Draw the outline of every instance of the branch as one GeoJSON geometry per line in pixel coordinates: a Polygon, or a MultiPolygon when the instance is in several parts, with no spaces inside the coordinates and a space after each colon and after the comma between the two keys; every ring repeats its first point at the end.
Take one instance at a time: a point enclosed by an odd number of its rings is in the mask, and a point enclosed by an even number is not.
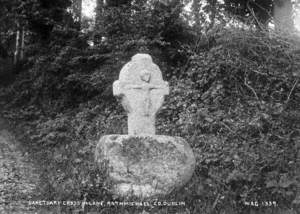
{"type": "Polygon", "coordinates": [[[246,76],[244,79],[244,83],[253,93],[258,101],[260,101],[258,96],[254,89],[253,90],[253,86],[252,88],[248,83],[247,85],[246,76]]]}
{"type": "Polygon", "coordinates": [[[221,121],[219,122],[228,129],[231,133],[235,134],[235,133],[228,125],[221,121]]]}
{"type": "Polygon", "coordinates": [[[261,23],[257,18],[252,8],[251,8],[249,3],[251,2],[249,1],[254,2],[252,0],[248,0],[247,3],[247,7],[248,9],[251,13],[257,24],[261,30],[264,30],[264,28],[261,24],[261,23]]]}
{"type": "Polygon", "coordinates": [[[214,210],[217,204],[220,197],[220,194],[218,194],[213,204],[212,209],[213,210],[214,210]]]}
{"type": "Polygon", "coordinates": [[[293,85],[293,86],[290,92],[289,93],[289,94],[285,102],[287,104],[288,103],[293,92],[295,88],[299,81],[299,78],[298,78],[293,85]]]}
{"type": "Polygon", "coordinates": [[[261,9],[265,11],[268,15],[271,20],[273,16],[272,15],[268,10],[259,4],[254,1],[252,1],[252,3],[259,7],[261,9]]]}

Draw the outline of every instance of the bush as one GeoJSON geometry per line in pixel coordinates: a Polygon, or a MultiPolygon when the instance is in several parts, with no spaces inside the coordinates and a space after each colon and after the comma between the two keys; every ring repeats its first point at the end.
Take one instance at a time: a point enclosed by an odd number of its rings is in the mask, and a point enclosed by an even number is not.
{"type": "Polygon", "coordinates": [[[197,178],[195,177],[191,199],[199,198],[213,205],[215,200],[219,197],[217,208],[224,210],[229,204],[233,207],[251,201],[276,201],[282,207],[290,207],[299,203],[299,193],[297,189],[299,185],[299,164],[297,160],[299,153],[299,126],[300,122],[299,105],[299,59],[299,42],[273,35],[268,35],[236,29],[222,29],[207,34],[208,40],[214,42],[207,51],[202,49],[191,56],[187,70],[181,73],[181,78],[172,80],[173,90],[160,114],[161,118],[159,125],[161,132],[167,131],[170,135],[179,135],[185,137],[193,147],[197,160],[197,178]]]}

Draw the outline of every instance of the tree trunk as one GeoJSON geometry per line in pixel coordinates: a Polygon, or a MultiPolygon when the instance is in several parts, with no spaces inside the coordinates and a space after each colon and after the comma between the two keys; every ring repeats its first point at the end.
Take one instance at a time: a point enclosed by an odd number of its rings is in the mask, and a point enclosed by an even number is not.
{"type": "Polygon", "coordinates": [[[25,31],[24,27],[22,27],[21,32],[21,36],[20,40],[21,38],[20,44],[21,42],[20,47],[20,60],[23,60],[24,59],[24,55],[25,41],[25,31]]]}
{"type": "Polygon", "coordinates": [[[293,14],[293,8],[291,0],[274,0],[274,4],[273,9],[274,17],[275,29],[276,31],[285,32],[289,32],[294,30],[294,26],[292,14],[293,14]]]}
{"type": "Polygon", "coordinates": [[[104,0],[97,0],[96,9],[95,25],[94,36],[94,44],[99,44],[101,42],[102,38],[104,35],[104,7],[106,3],[106,1],[104,0]]]}
{"type": "Polygon", "coordinates": [[[14,64],[17,64],[19,61],[24,59],[24,50],[25,42],[24,44],[25,36],[25,32],[24,27],[19,27],[16,33],[16,38],[14,58],[14,64]]]}
{"type": "Polygon", "coordinates": [[[210,20],[209,29],[213,28],[215,24],[215,20],[217,11],[217,0],[211,0],[210,3],[210,13],[209,18],[210,20]]]}
{"type": "Polygon", "coordinates": [[[72,5],[72,10],[74,14],[74,20],[80,24],[81,24],[82,14],[82,0],[73,0],[72,5]]]}
{"type": "Polygon", "coordinates": [[[201,23],[200,10],[202,5],[201,0],[194,0],[192,4],[192,10],[194,18],[196,31],[199,32],[201,31],[201,23]]]}

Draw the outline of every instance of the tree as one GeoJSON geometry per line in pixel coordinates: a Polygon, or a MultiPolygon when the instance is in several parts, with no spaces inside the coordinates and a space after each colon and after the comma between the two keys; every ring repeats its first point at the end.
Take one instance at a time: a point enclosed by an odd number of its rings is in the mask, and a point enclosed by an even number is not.
{"type": "MultiPolygon", "coordinates": [[[[1,29],[0,37],[1,41],[0,46],[2,51],[1,55],[6,55],[14,58],[15,63],[24,58],[25,52],[25,48],[27,44],[35,44],[39,42],[45,42],[46,45],[55,29],[56,30],[66,31],[66,28],[74,28],[74,21],[71,14],[68,10],[72,4],[71,0],[58,0],[54,1],[50,0],[1,0],[0,17],[0,31],[1,29]]],[[[76,1],[76,5],[80,5],[80,1],[76,1]]],[[[78,11],[82,11],[79,8],[78,11]]]]}
{"type": "Polygon", "coordinates": [[[8,56],[12,56],[11,52],[14,52],[14,62],[16,63],[21,58],[23,58],[24,40],[24,23],[21,16],[17,11],[17,8],[20,7],[20,1],[15,0],[13,1],[4,0],[1,2],[0,17],[0,26],[1,32],[0,37],[1,41],[0,46],[1,51],[1,55],[6,57],[8,56]],[[12,46],[14,42],[14,47],[12,46]]]}
{"type": "Polygon", "coordinates": [[[231,14],[237,16],[238,19],[244,21],[246,17],[251,17],[254,19],[255,25],[259,28],[257,29],[267,28],[268,24],[271,19],[272,7],[273,1],[271,0],[225,0],[224,3],[225,10],[231,14]]]}
{"type": "Polygon", "coordinates": [[[257,28],[260,29],[266,29],[271,20],[274,20],[275,28],[278,30],[283,31],[290,30],[294,28],[293,19],[293,6],[291,0],[224,0],[224,6],[225,10],[231,14],[236,16],[240,20],[245,21],[245,18],[252,17],[257,28]]]}
{"type": "Polygon", "coordinates": [[[95,44],[99,44],[100,43],[102,38],[104,34],[104,1],[102,0],[97,0],[96,5],[96,10],[95,25],[94,38],[94,42],[95,44]]]}
{"type": "Polygon", "coordinates": [[[102,1],[98,1],[96,13],[96,23],[95,40],[100,43],[101,39],[105,41],[101,44],[107,44],[114,52],[122,52],[123,57],[129,56],[137,52],[146,52],[151,54],[155,57],[162,59],[167,64],[181,64],[185,59],[184,54],[186,50],[183,50],[184,44],[187,44],[191,39],[191,29],[187,21],[183,16],[183,11],[184,5],[182,0],[159,1],[155,0],[143,0],[139,1],[135,0],[133,1],[124,1],[121,3],[116,4],[108,1],[106,3],[102,1]]]}
{"type": "Polygon", "coordinates": [[[72,0],[72,9],[74,20],[74,21],[78,23],[80,27],[82,20],[82,0],[72,0]]]}
{"type": "Polygon", "coordinates": [[[19,61],[24,59],[24,55],[25,41],[25,28],[24,26],[20,26],[20,25],[18,22],[16,36],[15,42],[16,41],[14,57],[14,64],[17,64],[19,61]]]}
{"type": "Polygon", "coordinates": [[[17,12],[21,14],[23,18],[27,23],[28,27],[28,30],[32,31],[38,39],[45,41],[49,39],[52,31],[55,28],[63,28],[66,24],[67,17],[71,15],[67,10],[71,5],[71,0],[58,0],[54,1],[50,0],[36,0],[38,1],[32,0],[28,1],[22,0],[17,0],[20,2],[20,6],[17,12]]]}
{"type": "MultiPolygon", "coordinates": [[[[118,29],[113,30],[113,32],[109,33],[108,27],[117,28],[117,24],[120,24],[121,20],[125,21],[128,17],[127,14],[130,10],[130,4],[133,0],[97,0],[96,9],[95,31],[95,36],[94,40],[97,45],[103,38],[108,36],[109,38],[109,34],[114,34],[114,31],[116,30],[121,33],[126,30],[124,29],[118,29]],[[105,25],[108,24],[109,26],[105,25]]],[[[118,26],[121,28],[126,27],[122,24],[118,26]]]]}

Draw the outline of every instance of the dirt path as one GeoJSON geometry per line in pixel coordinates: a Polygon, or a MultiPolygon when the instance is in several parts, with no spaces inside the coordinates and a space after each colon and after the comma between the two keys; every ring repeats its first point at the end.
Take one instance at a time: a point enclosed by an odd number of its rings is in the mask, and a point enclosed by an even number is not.
{"type": "Polygon", "coordinates": [[[4,122],[0,118],[0,187],[0,214],[4,213],[8,214],[13,213],[22,213],[27,214],[36,213],[28,205],[28,200],[32,199],[36,193],[35,189],[36,189],[39,179],[38,173],[36,168],[30,159],[29,156],[20,149],[20,144],[11,133],[7,130],[3,124],[4,122]]]}

